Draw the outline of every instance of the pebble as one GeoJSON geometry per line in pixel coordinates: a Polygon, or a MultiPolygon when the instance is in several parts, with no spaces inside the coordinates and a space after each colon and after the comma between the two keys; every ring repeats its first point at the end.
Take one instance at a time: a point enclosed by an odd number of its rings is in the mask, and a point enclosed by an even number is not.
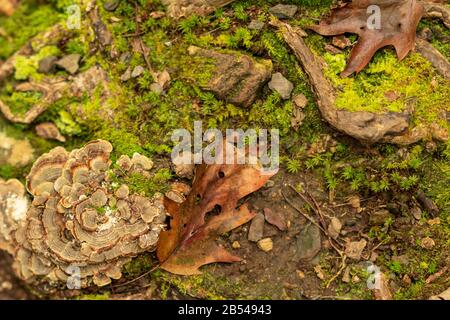
{"type": "Polygon", "coordinates": [[[268,252],[272,250],[273,248],[273,242],[271,238],[266,238],[259,240],[257,244],[260,249],[265,252],[268,252]]]}
{"type": "Polygon", "coordinates": [[[241,246],[239,242],[238,241],[234,241],[232,244],[232,248],[234,249],[238,249],[242,247],[241,246]]]}
{"type": "Polygon", "coordinates": [[[120,3],[120,0],[109,0],[104,3],[104,8],[105,10],[110,12],[115,11],[120,3]]]}
{"type": "Polygon", "coordinates": [[[263,214],[259,213],[252,219],[248,234],[248,240],[253,242],[257,242],[262,239],[264,231],[264,224],[265,218],[263,214]]]}
{"type": "Polygon", "coordinates": [[[274,91],[278,92],[282,98],[282,99],[286,100],[290,98],[294,87],[292,83],[284,77],[281,73],[277,72],[272,75],[272,79],[269,83],[269,88],[274,91]]]}
{"type": "Polygon", "coordinates": [[[265,25],[265,23],[258,20],[252,20],[249,25],[248,28],[252,30],[256,30],[259,31],[263,29],[265,25]]]}
{"type": "Polygon", "coordinates": [[[345,255],[349,258],[356,260],[360,260],[361,258],[362,253],[367,244],[367,240],[363,239],[359,241],[349,242],[346,245],[345,251],[345,255]]]}
{"type": "Polygon", "coordinates": [[[291,5],[279,4],[269,9],[269,12],[275,16],[280,19],[288,19],[293,18],[299,8],[295,5],[291,5]]]}
{"type": "Polygon", "coordinates": [[[56,62],[58,59],[57,57],[53,56],[48,56],[39,61],[38,72],[40,73],[49,74],[54,72],[56,67],[56,62]]]}
{"type": "Polygon", "coordinates": [[[71,54],[65,56],[56,62],[56,65],[61,68],[65,70],[71,74],[75,74],[79,69],[79,62],[81,58],[82,57],[78,54],[71,54]]]}
{"type": "Polygon", "coordinates": [[[132,72],[131,75],[132,78],[136,78],[143,74],[143,73],[145,69],[141,66],[139,65],[135,67],[132,72]]]}
{"type": "Polygon", "coordinates": [[[423,237],[421,241],[421,247],[428,250],[432,249],[435,245],[435,241],[432,238],[428,237],[423,237]]]}

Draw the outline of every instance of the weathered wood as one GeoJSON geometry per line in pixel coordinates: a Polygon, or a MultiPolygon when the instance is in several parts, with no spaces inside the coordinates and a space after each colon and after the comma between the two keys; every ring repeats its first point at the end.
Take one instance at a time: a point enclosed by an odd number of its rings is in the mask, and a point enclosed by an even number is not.
{"type": "Polygon", "coordinates": [[[169,16],[177,19],[182,17],[186,17],[193,14],[202,15],[206,15],[212,12],[218,8],[223,7],[235,1],[233,0],[171,0],[162,0],[163,4],[167,5],[168,9],[167,11],[169,16]]]}

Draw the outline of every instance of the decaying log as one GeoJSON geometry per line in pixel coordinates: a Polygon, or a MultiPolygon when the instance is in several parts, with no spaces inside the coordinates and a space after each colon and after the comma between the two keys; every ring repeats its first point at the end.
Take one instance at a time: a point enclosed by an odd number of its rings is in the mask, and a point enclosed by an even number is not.
{"type": "Polygon", "coordinates": [[[427,18],[437,18],[441,20],[445,25],[448,28],[450,28],[450,9],[446,4],[442,3],[436,3],[431,1],[422,2],[425,9],[425,13],[424,17],[427,18]]]}
{"type": "Polygon", "coordinates": [[[365,143],[373,143],[381,141],[386,142],[391,142],[394,138],[399,136],[406,132],[408,128],[411,110],[400,113],[386,112],[388,113],[374,113],[362,111],[356,112],[352,112],[345,110],[340,110],[335,107],[336,93],[333,87],[324,75],[323,69],[324,63],[320,58],[315,56],[302,38],[300,33],[287,23],[282,22],[273,17],[270,23],[281,31],[283,38],[296,55],[303,68],[309,77],[312,86],[317,97],[317,102],[320,110],[325,120],[338,130],[351,136],[365,143]]]}
{"type": "Polygon", "coordinates": [[[447,58],[445,57],[426,40],[417,38],[416,41],[416,51],[418,52],[428,60],[429,60],[439,74],[441,74],[445,79],[450,80],[450,65],[447,58]]]}

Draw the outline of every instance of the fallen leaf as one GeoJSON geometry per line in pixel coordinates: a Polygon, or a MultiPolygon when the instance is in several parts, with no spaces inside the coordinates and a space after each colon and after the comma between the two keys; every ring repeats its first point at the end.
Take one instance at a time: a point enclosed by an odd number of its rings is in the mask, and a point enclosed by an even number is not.
{"type": "Polygon", "coordinates": [[[355,72],[361,71],[371,60],[374,55],[380,48],[391,45],[395,47],[399,59],[401,60],[414,48],[416,33],[416,29],[420,20],[424,14],[424,6],[416,0],[355,0],[334,10],[329,18],[322,20],[319,25],[310,26],[311,29],[322,35],[328,36],[337,35],[342,35],[345,33],[355,33],[359,35],[359,41],[353,49],[347,66],[340,76],[346,77],[355,72]],[[372,16],[376,12],[368,10],[371,5],[376,6],[380,9],[380,25],[373,24],[372,16]]]}
{"type": "Polygon", "coordinates": [[[264,208],[264,213],[266,221],[272,225],[276,226],[279,230],[284,231],[287,229],[286,221],[285,221],[284,217],[281,213],[277,212],[275,212],[269,208],[264,208]]]}
{"type": "Polygon", "coordinates": [[[257,166],[238,164],[216,164],[210,165],[202,164],[197,168],[192,189],[184,202],[180,204],[166,198],[165,205],[171,216],[170,229],[161,233],[157,249],[157,256],[161,264],[161,268],[172,273],[183,275],[200,274],[199,268],[204,265],[216,262],[237,262],[241,259],[231,254],[215,241],[217,237],[236,228],[252,219],[256,215],[244,204],[237,209],[238,201],[249,194],[263,187],[273,174],[264,174],[257,166]]]}

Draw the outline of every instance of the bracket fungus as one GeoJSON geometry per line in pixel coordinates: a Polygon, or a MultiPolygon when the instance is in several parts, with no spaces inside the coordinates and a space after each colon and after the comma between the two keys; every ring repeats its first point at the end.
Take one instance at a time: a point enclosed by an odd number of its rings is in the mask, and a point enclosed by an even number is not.
{"type": "Polygon", "coordinates": [[[160,233],[164,229],[166,216],[162,194],[156,194],[151,198],[135,194],[130,194],[129,187],[111,178],[133,172],[148,169],[151,161],[140,155],[135,155],[127,165],[123,167],[124,161],[118,161],[115,167],[111,167],[110,154],[113,147],[108,141],[96,140],[89,143],[82,148],[68,152],[63,147],[58,147],[43,155],[35,162],[26,180],[26,188],[33,198],[30,207],[16,224],[9,222],[17,215],[17,211],[10,210],[7,199],[24,197],[24,187],[17,181],[0,182],[0,243],[0,248],[5,249],[14,256],[13,268],[19,277],[30,283],[34,283],[43,278],[53,284],[70,281],[72,276],[80,280],[80,287],[86,287],[92,284],[103,286],[109,284],[112,279],[120,279],[122,266],[140,253],[154,250],[160,233]]]}

